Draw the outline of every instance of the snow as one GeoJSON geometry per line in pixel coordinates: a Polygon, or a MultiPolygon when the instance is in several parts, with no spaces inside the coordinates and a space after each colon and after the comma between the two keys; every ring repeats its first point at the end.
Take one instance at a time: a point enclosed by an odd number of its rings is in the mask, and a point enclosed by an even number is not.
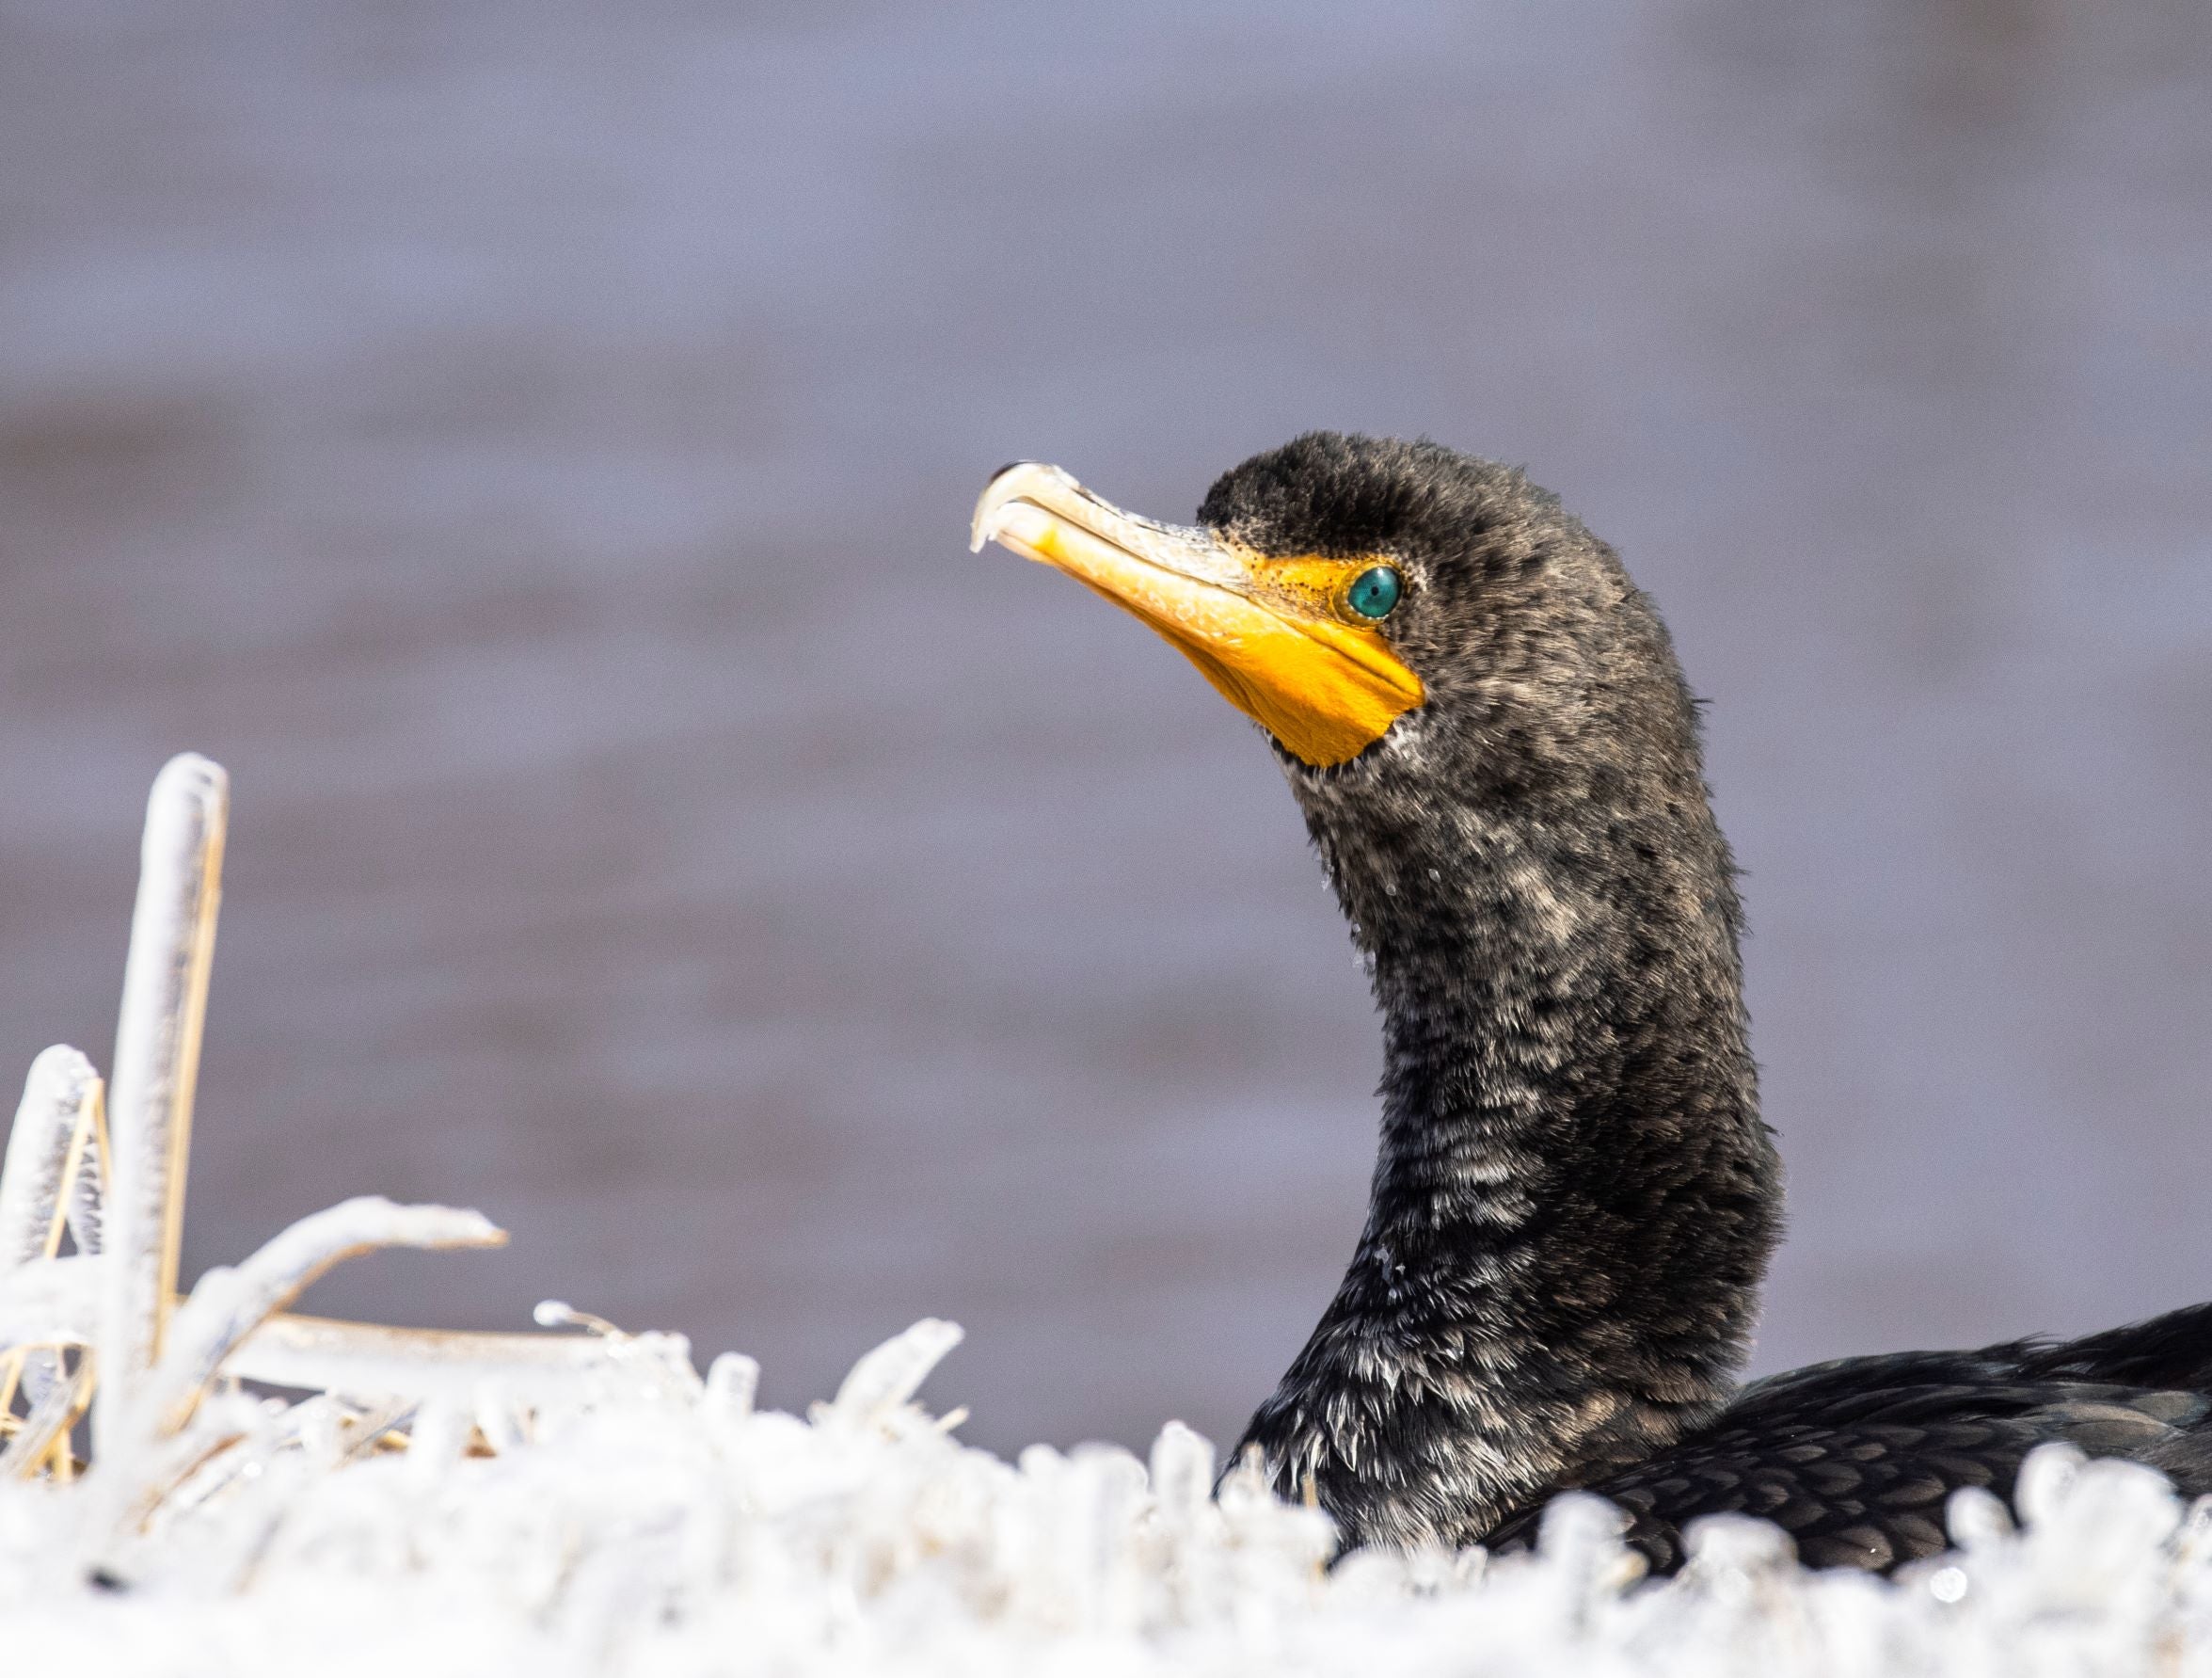
{"type": "Polygon", "coordinates": [[[2023,1479],[2021,1530],[1984,1494],[1953,1510],[1960,1551],[1891,1582],[1797,1569],[1778,1530],[1735,1518],[1703,1526],[1679,1578],[1641,1581],[1605,1505],[1581,1497],[1554,1505],[1535,1558],[1357,1555],[1329,1569],[1327,1522],[1233,1474],[1216,1499],[1212,1448],[1171,1423],[1144,1462],[1116,1448],[1029,1449],[1013,1464],[964,1445],[911,1397],[959,1330],[928,1320],[862,1358],[835,1398],[802,1417],[752,1410],[749,1363],[722,1357],[708,1381],[649,1376],[524,1418],[493,1453],[466,1412],[428,1405],[406,1419],[318,1396],[296,1403],[215,1394],[237,1440],[150,1508],[102,1495],[102,1467],[75,1483],[14,1482],[0,1491],[0,1622],[16,1662],[144,1674],[869,1673],[2006,1674],[2212,1670],[2212,1523],[2145,1469],[2046,1447],[2023,1479]],[[378,1448],[393,1425],[412,1434],[406,1449],[378,1448]]]}

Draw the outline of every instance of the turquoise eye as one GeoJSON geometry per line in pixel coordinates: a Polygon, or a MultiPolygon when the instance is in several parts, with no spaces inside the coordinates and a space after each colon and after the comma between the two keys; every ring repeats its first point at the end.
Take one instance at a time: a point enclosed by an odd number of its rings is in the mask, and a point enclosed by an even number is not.
{"type": "Polygon", "coordinates": [[[1354,612],[1368,619],[1382,619],[1392,610],[1401,597],[1402,583],[1399,573],[1391,567],[1375,567],[1361,573],[1350,583],[1345,595],[1345,601],[1354,612]]]}

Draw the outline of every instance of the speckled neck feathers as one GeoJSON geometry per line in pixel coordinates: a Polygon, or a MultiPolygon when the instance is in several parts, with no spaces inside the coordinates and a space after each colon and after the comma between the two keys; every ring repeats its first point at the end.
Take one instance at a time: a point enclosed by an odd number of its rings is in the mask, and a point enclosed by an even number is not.
{"type": "Polygon", "coordinates": [[[1247,1432],[1284,1493],[1317,1497],[1353,1542],[1475,1542],[1522,1507],[1648,1456],[1717,1411],[1733,1390],[1779,1218],[1779,1169],[1758,1112],[1742,1001],[1733,868],[1702,784],[1695,711],[1659,619],[1607,549],[1517,473],[1430,446],[1316,435],[1247,464],[1214,488],[1201,519],[1269,549],[1386,552],[1407,570],[1410,595],[1394,643],[1428,683],[1430,700],[1355,761],[1329,771],[1284,765],[1370,972],[1385,1032],[1382,1132],[1370,1211],[1352,1266],[1312,1338],[1247,1432]]]}

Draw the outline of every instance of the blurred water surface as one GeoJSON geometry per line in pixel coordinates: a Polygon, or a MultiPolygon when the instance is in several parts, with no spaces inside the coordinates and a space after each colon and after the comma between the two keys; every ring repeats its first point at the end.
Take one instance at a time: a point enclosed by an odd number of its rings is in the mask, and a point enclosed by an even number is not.
{"type": "Polygon", "coordinates": [[[1666,611],[1711,715],[1711,776],[1748,876],[1756,1036],[1792,1176],[1792,1239],[1776,1270],[1759,1362],[2097,1325],[2212,1293],[2212,10],[2188,0],[1130,7],[0,0],[0,1066],[63,1038],[107,1058],[144,788],[170,751],[205,749],[234,772],[234,832],[196,1150],[188,1268],[233,1257],[297,1214],[366,1189],[480,1205],[517,1233],[505,1255],[363,1262],[317,1291],[322,1308],[513,1326],[542,1295],[762,1356],[770,1402],[803,1403],[872,1341],[930,1312],[972,1331],[932,1389],[987,1444],[1145,1437],[1170,1414],[1228,1435],[1294,1352],[1348,1254],[1363,1202],[1377,1055],[1361,981],[1268,753],[1170,648],[1060,577],[963,546],[969,501],[1003,459],[1055,458],[1128,506],[1186,518],[1216,471],[1310,425],[1421,433],[1527,463],[1617,545],[1666,611]]]}

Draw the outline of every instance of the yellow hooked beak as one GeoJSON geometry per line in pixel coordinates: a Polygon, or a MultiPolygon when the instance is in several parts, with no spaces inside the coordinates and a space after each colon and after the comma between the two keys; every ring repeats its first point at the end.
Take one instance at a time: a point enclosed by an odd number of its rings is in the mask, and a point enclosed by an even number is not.
{"type": "Polygon", "coordinates": [[[1377,629],[1350,610],[1346,596],[1353,583],[1382,562],[1376,558],[1275,557],[1258,554],[1198,528],[1166,525],[1125,513],[1088,491],[1058,468],[1026,461],[1003,469],[987,486],[975,508],[970,545],[975,551],[993,539],[1017,553],[1065,571],[1138,616],[1184,652],[1226,699],[1265,727],[1292,755],[1315,767],[1345,762],[1383,735],[1397,717],[1424,701],[1424,689],[1377,629]]]}

